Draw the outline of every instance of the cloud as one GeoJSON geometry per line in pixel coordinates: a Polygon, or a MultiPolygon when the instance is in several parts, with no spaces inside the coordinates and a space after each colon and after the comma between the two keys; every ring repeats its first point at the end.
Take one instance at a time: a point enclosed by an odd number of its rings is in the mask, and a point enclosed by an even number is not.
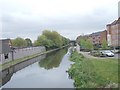
{"type": "Polygon", "coordinates": [[[25,38],[28,37],[32,39],[34,41],[37,37],[37,36],[41,34],[43,29],[55,30],[59,32],[60,34],[65,36],[71,39],[74,39],[79,35],[83,33],[85,34],[90,33],[97,31],[106,29],[106,24],[110,23],[111,22],[115,19],[117,18],[118,9],[117,4],[118,4],[118,0],[72,0],[2,0],[0,1],[1,5],[0,5],[2,16],[0,21],[2,24],[2,37],[5,38],[14,38],[18,36],[25,38]]]}

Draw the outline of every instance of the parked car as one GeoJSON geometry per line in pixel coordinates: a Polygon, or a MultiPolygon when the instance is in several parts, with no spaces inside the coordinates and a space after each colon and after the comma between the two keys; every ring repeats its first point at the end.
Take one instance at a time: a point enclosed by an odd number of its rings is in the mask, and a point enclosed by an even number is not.
{"type": "Polygon", "coordinates": [[[96,57],[105,57],[107,55],[102,54],[100,51],[96,50],[92,51],[91,50],[90,54],[96,57]]]}
{"type": "Polygon", "coordinates": [[[101,53],[109,57],[114,57],[114,53],[112,51],[108,50],[104,51],[101,53]]]}
{"type": "Polygon", "coordinates": [[[101,57],[106,57],[106,54],[102,53],[104,52],[99,52],[101,53],[100,56],[101,57]]]}

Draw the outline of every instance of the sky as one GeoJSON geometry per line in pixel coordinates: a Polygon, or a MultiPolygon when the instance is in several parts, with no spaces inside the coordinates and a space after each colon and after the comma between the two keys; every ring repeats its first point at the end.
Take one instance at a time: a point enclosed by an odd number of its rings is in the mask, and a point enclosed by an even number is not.
{"type": "Polygon", "coordinates": [[[38,35],[41,35],[43,30],[52,30],[56,31],[62,35],[70,39],[76,39],[76,37],[80,35],[94,33],[92,32],[102,31],[106,29],[106,25],[112,22],[116,19],[118,18],[118,4],[119,0],[0,0],[0,38],[9,38],[13,39],[17,37],[28,38],[29,38],[33,41],[37,39],[38,35]]]}

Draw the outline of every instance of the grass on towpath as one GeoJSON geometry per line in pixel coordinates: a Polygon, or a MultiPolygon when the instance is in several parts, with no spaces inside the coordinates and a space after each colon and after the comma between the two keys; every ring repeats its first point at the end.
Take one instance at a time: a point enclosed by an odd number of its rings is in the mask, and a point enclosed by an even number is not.
{"type": "Polygon", "coordinates": [[[78,88],[104,88],[104,87],[108,88],[112,87],[113,88],[115,87],[116,88],[118,84],[118,60],[116,59],[90,59],[86,58],[81,54],[80,54],[75,51],[75,52],[72,53],[70,59],[71,61],[75,62],[71,67],[68,72],[71,77],[74,81],[75,87],[78,88]]]}

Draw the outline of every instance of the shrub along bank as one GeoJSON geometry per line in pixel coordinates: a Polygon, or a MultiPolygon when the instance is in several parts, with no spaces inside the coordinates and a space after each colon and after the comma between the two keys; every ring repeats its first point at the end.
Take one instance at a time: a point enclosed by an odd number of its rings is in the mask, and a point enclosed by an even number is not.
{"type": "Polygon", "coordinates": [[[72,53],[70,59],[71,61],[75,62],[71,67],[68,72],[70,76],[74,81],[74,84],[76,88],[101,88],[108,87],[106,88],[113,87],[117,87],[118,79],[118,61],[116,60],[111,59],[107,60],[102,60],[88,59],[84,57],[84,56],[80,54],[75,51],[75,52],[72,53]]]}

